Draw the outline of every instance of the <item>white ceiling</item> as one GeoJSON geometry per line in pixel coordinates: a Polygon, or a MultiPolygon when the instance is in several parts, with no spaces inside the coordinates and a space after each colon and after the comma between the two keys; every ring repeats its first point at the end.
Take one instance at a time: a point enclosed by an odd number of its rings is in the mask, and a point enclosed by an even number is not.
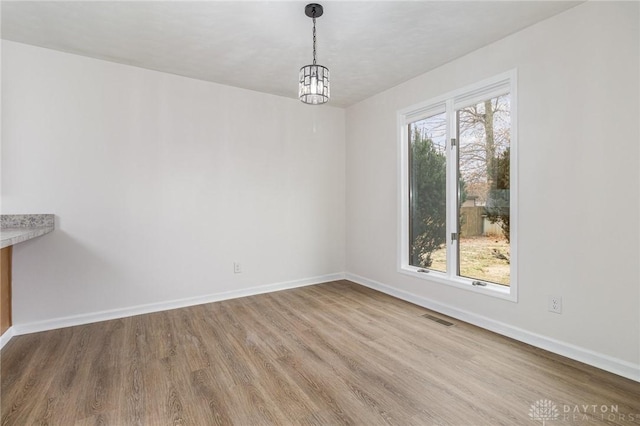
{"type": "MultiPolygon", "coordinates": [[[[297,97],[298,68],[312,61],[311,19],[304,15],[305,1],[150,1],[130,2],[2,1],[2,38],[10,40],[92,57],[293,98],[297,97]]],[[[324,15],[317,20],[318,62],[331,70],[332,105],[344,107],[348,106],[576,5],[581,2],[545,1],[323,1],[324,15]]]]}

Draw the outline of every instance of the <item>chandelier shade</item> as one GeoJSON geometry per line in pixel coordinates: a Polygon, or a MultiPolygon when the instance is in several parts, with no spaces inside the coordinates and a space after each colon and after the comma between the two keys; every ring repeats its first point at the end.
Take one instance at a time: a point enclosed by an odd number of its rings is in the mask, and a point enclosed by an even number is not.
{"type": "Polygon", "coordinates": [[[316,64],[303,66],[300,70],[299,77],[299,98],[303,103],[316,105],[326,103],[330,97],[330,76],[328,68],[316,64]]]}
{"type": "Polygon", "coordinates": [[[330,74],[328,68],[316,63],[316,18],[322,16],[323,12],[323,8],[320,4],[310,3],[305,8],[305,14],[313,19],[313,63],[310,65],[306,65],[301,68],[299,74],[299,99],[306,104],[316,105],[328,102],[330,98],[330,74]]]}

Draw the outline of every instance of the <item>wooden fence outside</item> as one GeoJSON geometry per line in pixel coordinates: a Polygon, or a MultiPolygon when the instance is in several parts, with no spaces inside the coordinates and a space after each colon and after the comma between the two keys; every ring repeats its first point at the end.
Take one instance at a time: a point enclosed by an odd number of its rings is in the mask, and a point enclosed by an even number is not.
{"type": "Polygon", "coordinates": [[[502,235],[502,231],[499,223],[492,224],[486,217],[485,212],[485,208],[482,206],[470,206],[466,207],[461,207],[461,230],[460,228],[461,237],[469,237],[486,235],[491,234],[502,235]]]}

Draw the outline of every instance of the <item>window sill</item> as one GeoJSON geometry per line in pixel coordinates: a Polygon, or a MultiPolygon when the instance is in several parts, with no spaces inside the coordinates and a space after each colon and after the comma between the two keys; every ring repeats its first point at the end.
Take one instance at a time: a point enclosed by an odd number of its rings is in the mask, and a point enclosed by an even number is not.
{"type": "Polygon", "coordinates": [[[489,283],[485,286],[474,286],[471,279],[459,278],[454,279],[443,273],[435,271],[423,272],[417,272],[423,268],[418,268],[411,266],[403,266],[399,268],[399,272],[405,275],[437,283],[451,286],[472,292],[502,299],[517,303],[517,295],[514,287],[489,283]]]}

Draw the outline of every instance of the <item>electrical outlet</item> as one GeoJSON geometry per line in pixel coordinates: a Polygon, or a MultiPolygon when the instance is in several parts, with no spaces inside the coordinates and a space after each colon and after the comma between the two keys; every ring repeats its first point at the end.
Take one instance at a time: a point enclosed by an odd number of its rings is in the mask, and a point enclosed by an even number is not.
{"type": "Polygon", "coordinates": [[[551,312],[561,314],[562,312],[562,297],[560,296],[549,296],[548,303],[548,310],[551,312]]]}
{"type": "Polygon", "coordinates": [[[242,272],[241,266],[240,263],[236,262],[234,262],[234,273],[237,274],[242,272]]]}

